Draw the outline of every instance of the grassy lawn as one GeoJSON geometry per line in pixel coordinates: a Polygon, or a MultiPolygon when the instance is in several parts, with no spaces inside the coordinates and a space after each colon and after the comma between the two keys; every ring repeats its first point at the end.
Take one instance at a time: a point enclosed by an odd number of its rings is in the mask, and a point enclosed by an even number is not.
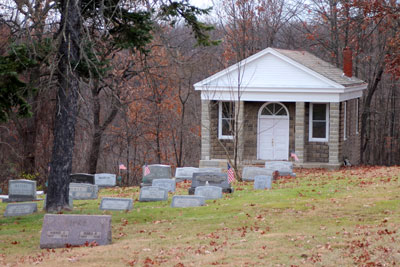
{"type": "MultiPolygon", "coordinates": [[[[129,212],[103,212],[98,209],[101,200],[81,201],[75,200],[73,214],[112,214],[113,242],[110,246],[85,247],[44,250],[39,249],[40,232],[43,220],[42,202],[38,202],[39,212],[33,215],[7,218],[0,216],[0,266],[97,266],[210,266],[215,265],[238,266],[355,266],[377,266],[400,265],[400,167],[359,167],[332,172],[321,170],[297,170],[297,178],[284,177],[274,182],[271,190],[254,191],[251,183],[234,183],[235,192],[217,201],[207,201],[207,206],[194,208],[170,208],[171,195],[168,202],[138,203],[139,187],[102,189],[99,196],[130,197],[135,200],[134,209],[129,212]]],[[[176,194],[187,194],[188,183],[179,183],[176,194]]],[[[0,203],[0,214],[4,213],[6,203],[0,203]]]]}

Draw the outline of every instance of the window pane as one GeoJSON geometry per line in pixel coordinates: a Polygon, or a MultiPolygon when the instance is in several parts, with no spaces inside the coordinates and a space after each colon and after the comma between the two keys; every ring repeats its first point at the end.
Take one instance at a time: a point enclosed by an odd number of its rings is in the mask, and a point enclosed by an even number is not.
{"type": "Polygon", "coordinates": [[[263,110],[262,109],[261,115],[273,115],[271,111],[269,109],[267,105],[263,110]]]}
{"type": "Polygon", "coordinates": [[[315,138],[326,138],[326,122],[315,122],[314,120],[312,128],[312,137],[315,138]]]}
{"type": "Polygon", "coordinates": [[[313,120],[326,120],[326,104],[313,104],[313,120]]]}
{"type": "Polygon", "coordinates": [[[222,102],[222,118],[234,118],[234,103],[232,102],[222,102]]]}
{"type": "Polygon", "coordinates": [[[227,136],[233,135],[234,127],[234,120],[226,119],[222,119],[222,135],[229,135],[227,136]]]}
{"type": "Polygon", "coordinates": [[[281,107],[280,106],[280,110],[279,108],[275,115],[282,116],[286,116],[287,114],[285,108],[281,107]]]}

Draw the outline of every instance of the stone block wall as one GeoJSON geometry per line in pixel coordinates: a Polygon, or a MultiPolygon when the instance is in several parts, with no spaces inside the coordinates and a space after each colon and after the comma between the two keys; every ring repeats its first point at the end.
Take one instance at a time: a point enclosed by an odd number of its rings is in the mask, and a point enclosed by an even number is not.
{"type": "Polygon", "coordinates": [[[357,99],[347,100],[346,132],[346,140],[344,140],[344,104],[342,101],[341,110],[341,121],[340,142],[341,156],[340,160],[343,160],[345,158],[349,159],[349,160],[352,165],[356,165],[360,164],[361,133],[360,135],[361,127],[361,104],[359,101],[358,115],[357,113],[357,99]],[[357,122],[358,120],[358,133],[357,130],[357,122]]]}
{"type": "Polygon", "coordinates": [[[304,162],[319,162],[328,163],[329,161],[329,147],[328,142],[310,142],[309,139],[309,117],[310,105],[309,103],[305,103],[305,145],[304,158],[305,156],[304,162]]]}

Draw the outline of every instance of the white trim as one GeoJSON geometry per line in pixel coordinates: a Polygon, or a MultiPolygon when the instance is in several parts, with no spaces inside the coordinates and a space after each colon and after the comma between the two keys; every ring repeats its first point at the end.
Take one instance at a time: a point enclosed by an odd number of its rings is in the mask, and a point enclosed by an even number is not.
{"type": "Polygon", "coordinates": [[[330,107],[328,103],[310,103],[309,108],[309,141],[312,142],[328,142],[329,140],[329,117],[330,107]],[[313,131],[312,132],[313,120],[313,104],[325,104],[326,108],[326,137],[324,138],[314,138],[312,137],[313,131]]]}
{"type": "Polygon", "coordinates": [[[344,118],[343,123],[343,129],[344,131],[343,136],[343,140],[346,141],[347,139],[347,101],[342,102],[344,103],[344,109],[343,113],[344,111],[343,118],[344,118]]]}
{"type": "Polygon", "coordinates": [[[261,116],[261,118],[268,118],[272,117],[287,118],[285,117],[289,118],[289,111],[285,105],[279,102],[275,101],[269,101],[271,102],[267,102],[262,105],[258,112],[258,120],[261,116]],[[273,103],[281,105],[285,110],[287,115],[285,116],[266,115],[261,115],[262,110],[268,105],[273,103]]]}
{"type": "MultiPolygon", "coordinates": [[[[219,113],[218,126],[218,138],[220,139],[231,140],[235,137],[232,135],[223,135],[222,132],[222,102],[230,102],[235,103],[231,101],[219,101],[218,104],[219,113]]],[[[234,116],[233,119],[235,118],[234,116]]]]}
{"type": "Polygon", "coordinates": [[[355,99],[356,103],[356,128],[355,126],[356,132],[355,130],[357,136],[359,133],[359,98],[357,98],[355,99]]]}

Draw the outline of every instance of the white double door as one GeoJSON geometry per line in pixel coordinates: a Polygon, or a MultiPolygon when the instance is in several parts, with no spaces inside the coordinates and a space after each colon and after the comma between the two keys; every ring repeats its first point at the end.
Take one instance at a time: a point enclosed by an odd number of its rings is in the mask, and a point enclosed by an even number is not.
{"type": "Polygon", "coordinates": [[[269,116],[267,117],[259,117],[258,138],[258,158],[265,160],[288,160],[289,140],[289,118],[285,116],[269,116]]]}

